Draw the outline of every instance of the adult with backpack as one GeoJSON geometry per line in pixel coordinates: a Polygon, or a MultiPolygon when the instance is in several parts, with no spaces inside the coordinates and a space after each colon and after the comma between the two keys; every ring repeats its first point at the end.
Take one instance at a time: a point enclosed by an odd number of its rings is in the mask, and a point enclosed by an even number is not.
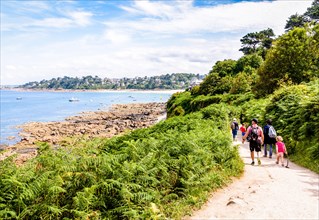
{"type": "Polygon", "coordinates": [[[259,125],[258,127],[258,121],[255,117],[253,120],[252,118],[252,125],[248,127],[247,131],[245,135],[242,140],[242,144],[247,139],[248,142],[249,140],[249,147],[250,149],[252,162],[251,165],[253,165],[255,164],[254,157],[254,151],[258,152],[257,153],[257,157],[258,165],[261,165],[261,162],[259,156],[259,152],[261,151],[261,147],[264,141],[264,137],[262,129],[259,125]]]}
{"type": "Polygon", "coordinates": [[[234,118],[232,123],[231,126],[232,131],[233,141],[235,141],[237,134],[238,129],[239,131],[239,126],[237,122],[236,118],[234,118]]]}
{"type": "Polygon", "coordinates": [[[275,146],[276,142],[276,137],[277,135],[275,130],[273,126],[272,125],[272,121],[273,120],[269,119],[265,122],[267,123],[264,127],[263,131],[264,137],[264,153],[263,157],[267,157],[267,147],[269,144],[269,158],[272,158],[272,154],[273,146],[275,146]]]}

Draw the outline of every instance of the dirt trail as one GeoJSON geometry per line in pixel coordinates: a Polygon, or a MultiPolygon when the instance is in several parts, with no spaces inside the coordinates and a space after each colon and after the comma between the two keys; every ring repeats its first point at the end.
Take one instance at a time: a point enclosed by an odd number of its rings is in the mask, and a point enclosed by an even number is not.
{"type": "MultiPolygon", "coordinates": [[[[245,164],[245,170],[244,175],[225,188],[213,193],[211,197],[205,205],[199,210],[194,212],[191,217],[185,217],[184,220],[197,219],[289,219],[319,219],[319,175],[290,162],[288,168],[275,164],[274,154],[272,159],[261,157],[261,166],[256,165],[254,166],[250,165],[251,161],[248,143],[242,144],[239,142],[234,142],[240,146],[240,152],[245,164]]],[[[255,165],[257,161],[255,158],[255,165]]]]}

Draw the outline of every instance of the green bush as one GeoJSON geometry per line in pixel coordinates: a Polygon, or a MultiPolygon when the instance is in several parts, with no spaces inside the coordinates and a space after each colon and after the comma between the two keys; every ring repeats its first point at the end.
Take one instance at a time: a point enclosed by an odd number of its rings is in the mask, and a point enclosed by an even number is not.
{"type": "Polygon", "coordinates": [[[179,219],[190,212],[191,207],[198,206],[204,203],[212,189],[218,188],[230,181],[230,177],[240,175],[243,170],[243,163],[238,154],[237,148],[233,147],[229,132],[225,125],[228,121],[228,111],[226,106],[212,106],[199,112],[180,117],[173,117],[150,128],[136,130],[126,135],[115,137],[111,139],[78,140],[69,143],[65,142],[63,147],[56,149],[51,149],[44,144],[39,152],[39,156],[29,161],[23,167],[16,167],[10,158],[0,162],[0,218],[5,219],[151,219],[179,219]]]}
{"type": "Polygon", "coordinates": [[[174,109],[176,114],[179,110],[181,114],[182,109],[183,109],[184,113],[189,113],[191,112],[191,108],[190,103],[192,99],[191,93],[187,91],[188,92],[182,92],[174,93],[168,101],[167,104],[167,116],[169,117],[174,116],[173,110],[174,112],[174,109]],[[178,109],[176,109],[176,108],[179,106],[183,107],[178,109]]]}
{"type": "Polygon", "coordinates": [[[173,113],[169,115],[171,116],[183,116],[185,113],[185,111],[182,106],[178,106],[171,112],[173,113]]]}
{"type": "Polygon", "coordinates": [[[210,105],[211,104],[216,104],[220,102],[221,100],[221,96],[219,95],[210,96],[210,95],[200,95],[198,96],[193,98],[193,99],[190,104],[191,105],[191,109],[194,113],[194,111],[198,111],[210,105]]]}
{"type": "Polygon", "coordinates": [[[290,86],[276,91],[271,100],[269,105],[266,107],[267,117],[272,118],[274,126],[276,127],[278,135],[283,136],[288,149],[288,152],[293,155],[294,161],[319,173],[319,97],[319,80],[316,80],[307,85],[290,86]]]}
{"type": "Polygon", "coordinates": [[[266,99],[251,99],[240,106],[241,110],[240,119],[242,123],[246,123],[250,124],[252,119],[254,118],[258,119],[258,124],[261,126],[265,124],[266,118],[265,120],[266,110],[266,106],[268,106],[270,101],[269,98],[264,98],[266,99]]]}

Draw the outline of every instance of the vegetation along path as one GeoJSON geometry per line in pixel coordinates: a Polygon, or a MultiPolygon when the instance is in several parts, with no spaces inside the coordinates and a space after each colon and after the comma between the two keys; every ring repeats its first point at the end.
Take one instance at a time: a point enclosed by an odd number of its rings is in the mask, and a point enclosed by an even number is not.
{"type": "Polygon", "coordinates": [[[250,165],[251,161],[248,143],[243,144],[236,142],[239,146],[241,156],[245,164],[245,170],[244,174],[240,179],[236,179],[231,185],[214,193],[205,205],[199,210],[193,213],[193,216],[184,218],[185,220],[194,219],[319,219],[319,175],[307,169],[301,167],[293,163],[289,163],[289,169],[275,164],[276,159],[264,158],[261,159],[262,163],[261,166],[254,166],[250,165]]]}

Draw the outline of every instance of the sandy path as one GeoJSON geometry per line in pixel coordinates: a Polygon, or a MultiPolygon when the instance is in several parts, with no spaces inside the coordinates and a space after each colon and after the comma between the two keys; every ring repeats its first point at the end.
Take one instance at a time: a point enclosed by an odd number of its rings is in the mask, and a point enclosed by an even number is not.
{"type": "Polygon", "coordinates": [[[262,166],[254,166],[250,165],[251,161],[248,143],[243,144],[236,142],[240,147],[240,152],[245,164],[245,171],[243,176],[239,179],[234,180],[229,186],[214,193],[206,204],[199,210],[194,212],[193,216],[184,218],[185,220],[194,219],[319,219],[319,175],[306,169],[289,162],[289,169],[276,164],[273,154],[273,159],[265,158],[261,158],[262,166]]]}

